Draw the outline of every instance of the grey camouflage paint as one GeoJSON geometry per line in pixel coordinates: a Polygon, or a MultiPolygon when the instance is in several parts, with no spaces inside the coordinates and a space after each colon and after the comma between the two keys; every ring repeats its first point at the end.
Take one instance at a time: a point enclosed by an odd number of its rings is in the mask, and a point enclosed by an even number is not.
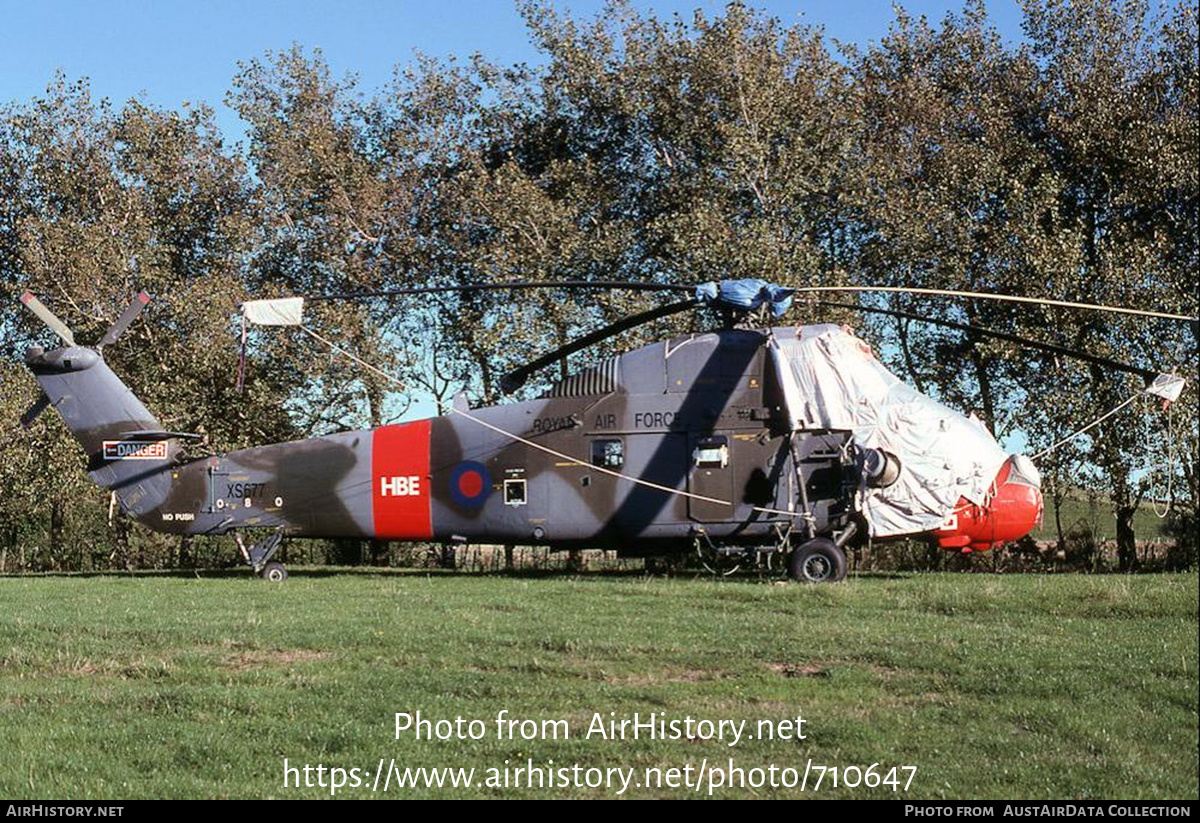
{"type": "Polygon", "coordinates": [[[400,460],[401,492],[411,491],[403,512],[417,512],[399,539],[504,543],[542,543],[556,548],[597,547],[637,556],[689,547],[698,533],[725,544],[756,545],[777,542],[780,531],[805,521],[783,512],[800,511],[807,496],[815,534],[827,534],[848,524],[858,477],[846,432],[787,432],[771,368],[764,368],[764,333],[727,330],[658,343],[624,354],[595,374],[562,384],[558,396],[457,412],[420,424],[350,432],[185,461],[174,439],[167,439],[164,459],[104,459],[103,442],[125,439],[129,432],[157,432],[162,426],[109,368],[98,351],[79,347],[32,353],[25,359],[49,399],[89,455],[91,478],[116,492],[123,510],[155,530],[183,535],[220,534],[236,529],[271,529],[298,537],[376,537],[389,505],[387,464],[400,460]],[[594,442],[619,441],[623,459],[618,478],[598,471],[590,459],[594,442]],[[729,457],[726,466],[696,466],[693,453],[699,443],[722,441],[729,457]],[[412,455],[389,455],[375,448],[398,434],[413,444],[412,455]],[[630,478],[722,502],[705,501],[638,484],[630,478]],[[506,481],[514,491],[524,481],[524,502],[506,492],[506,481]],[[476,490],[470,483],[486,474],[489,487],[476,490]],[[507,436],[514,435],[558,454],[548,453],[507,436]]]}

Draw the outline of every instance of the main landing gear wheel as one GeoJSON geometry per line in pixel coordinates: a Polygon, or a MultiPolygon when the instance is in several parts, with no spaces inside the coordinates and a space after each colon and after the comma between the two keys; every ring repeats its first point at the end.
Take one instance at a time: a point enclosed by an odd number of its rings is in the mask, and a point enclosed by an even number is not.
{"type": "Polygon", "coordinates": [[[789,572],[791,577],[798,582],[811,583],[838,582],[845,579],[847,572],[847,560],[843,551],[829,538],[814,538],[794,549],[789,562],[789,572]]]}
{"type": "Polygon", "coordinates": [[[275,561],[267,563],[263,568],[260,574],[264,580],[271,582],[278,583],[285,581],[288,577],[288,573],[285,567],[282,563],[275,561]]]}

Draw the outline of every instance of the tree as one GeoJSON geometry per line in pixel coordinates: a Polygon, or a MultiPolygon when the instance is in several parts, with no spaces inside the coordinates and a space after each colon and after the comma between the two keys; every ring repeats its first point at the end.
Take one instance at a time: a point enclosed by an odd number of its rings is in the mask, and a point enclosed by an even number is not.
{"type": "MultiPolygon", "coordinates": [[[[1112,4],[1096,0],[1087,3],[1029,2],[1026,6],[1026,30],[1041,68],[1042,105],[1030,123],[1050,172],[1059,187],[1055,212],[1044,231],[1057,244],[1054,252],[1035,261],[1051,287],[1064,282],[1082,299],[1136,307],[1172,310],[1194,315],[1197,311],[1195,280],[1196,236],[1181,230],[1180,219],[1189,202],[1195,205],[1197,154],[1195,140],[1194,15],[1181,6],[1156,34],[1145,3],[1112,4]],[[1179,49],[1190,39],[1193,46],[1191,80],[1181,65],[1179,49]]],[[[1196,335],[1173,325],[1072,316],[1055,317],[1054,329],[1080,347],[1153,366],[1195,368],[1196,335]]],[[[1131,474],[1144,443],[1138,426],[1127,418],[1113,418],[1093,437],[1090,458],[1104,472],[1117,519],[1118,557],[1121,569],[1131,568],[1135,560],[1133,518],[1146,487],[1131,474]]],[[[1086,370],[1086,392],[1099,412],[1112,407],[1138,388],[1122,377],[1093,368],[1086,370]]]]}
{"type": "MultiPolygon", "coordinates": [[[[158,298],[106,357],[169,429],[206,433],[212,445],[222,449],[287,437],[293,429],[276,412],[284,389],[267,377],[242,396],[235,394],[233,376],[237,345],[229,319],[246,290],[240,260],[249,247],[248,175],[241,159],[226,154],[210,110],[202,106],[169,113],[132,100],[118,111],[106,101],[94,102],[86,82],[69,83],[60,76],[43,97],[7,108],[0,119],[0,162],[5,188],[17,195],[4,203],[0,241],[2,289],[11,306],[24,287],[40,293],[84,343],[97,340],[139,289],[158,298]]],[[[5,498],[23,507],[21,518],[49,521],[50,555],[58,557],[76,511],[104,511],[104,496],[85,481],[77,449],[53,414],[43,414],[28,433],[14,428],[19,413],[5,414],[5,498]]],[[[14,367],[28,342],[46,339],[48,332],[24,312],[0,328],[14,367]]],[[[26,370],[17,366],[5,403],[23,408],[37,397],[36,385],[26,370]]],[[[124,543],[126,524],[117,521],[113,539],[124,543]]]]}

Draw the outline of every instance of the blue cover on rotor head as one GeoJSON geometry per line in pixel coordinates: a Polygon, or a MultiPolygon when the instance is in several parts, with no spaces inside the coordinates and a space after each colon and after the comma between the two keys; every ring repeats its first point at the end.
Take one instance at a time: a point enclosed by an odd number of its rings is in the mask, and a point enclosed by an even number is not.
{"type": "Polygon", "coordinates": [[[715,303],[723,306],[754,310],[765,304],[769,304],[775,317],[782,317],[791,306],[794,289],[779,286],[760,279],[741,279],[702,283],[696,287],[695,295],[698,302],[704,304],[715,303]]]}

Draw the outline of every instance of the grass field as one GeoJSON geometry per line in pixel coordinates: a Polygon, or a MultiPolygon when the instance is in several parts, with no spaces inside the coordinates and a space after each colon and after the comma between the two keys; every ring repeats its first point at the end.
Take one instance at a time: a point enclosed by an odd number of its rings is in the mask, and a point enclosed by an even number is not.
{"type": "MultiPolygon", "coordinates": [[[[775,586],[747,580],[672,579],[605,575],[522,577],[296,570],[283,586],[240,576],[67,576],[0,579],[0,740],[0,795],[8,798],[329,797],[329,788],[283,788],[283,763],[360,768],[370,785],[381,757],[402,766],[475,768],[478,783],[490,768],[538,766],[633,769],[638,782],[649,768],[713,769],[768,767],[845,766],[916,766],[907,795],[888,786],[833,789],[828,773],[815,793],[811,771],[805,797],[1038,798],[1196,798],[1198,789],[1198,576],[1071,576],[910,575],[854,578],[834,587],[775,586]],[[594,712],[740,721],[752,735],[759,721],[804,717],[805,740],[618,740],[583,738],[594,712]],[[408,731],[397,741],[393,713],[419,711],[427,718],[486,720],[483,740],[416,741],[408,731]],[[497,740],[494,718],[503,709],[509,717],[569,721],[570,740],[497,740]]],[[[372,793],[368,787],[342,788],[340,797],[609,797],[617,788],[426,788],[372,793]]],[[[801,796],[798,788],[716,789],[724,797],[801,796]]],[[[685,797],[691,789],[631,785],[623,796],[685,797]]]]}

